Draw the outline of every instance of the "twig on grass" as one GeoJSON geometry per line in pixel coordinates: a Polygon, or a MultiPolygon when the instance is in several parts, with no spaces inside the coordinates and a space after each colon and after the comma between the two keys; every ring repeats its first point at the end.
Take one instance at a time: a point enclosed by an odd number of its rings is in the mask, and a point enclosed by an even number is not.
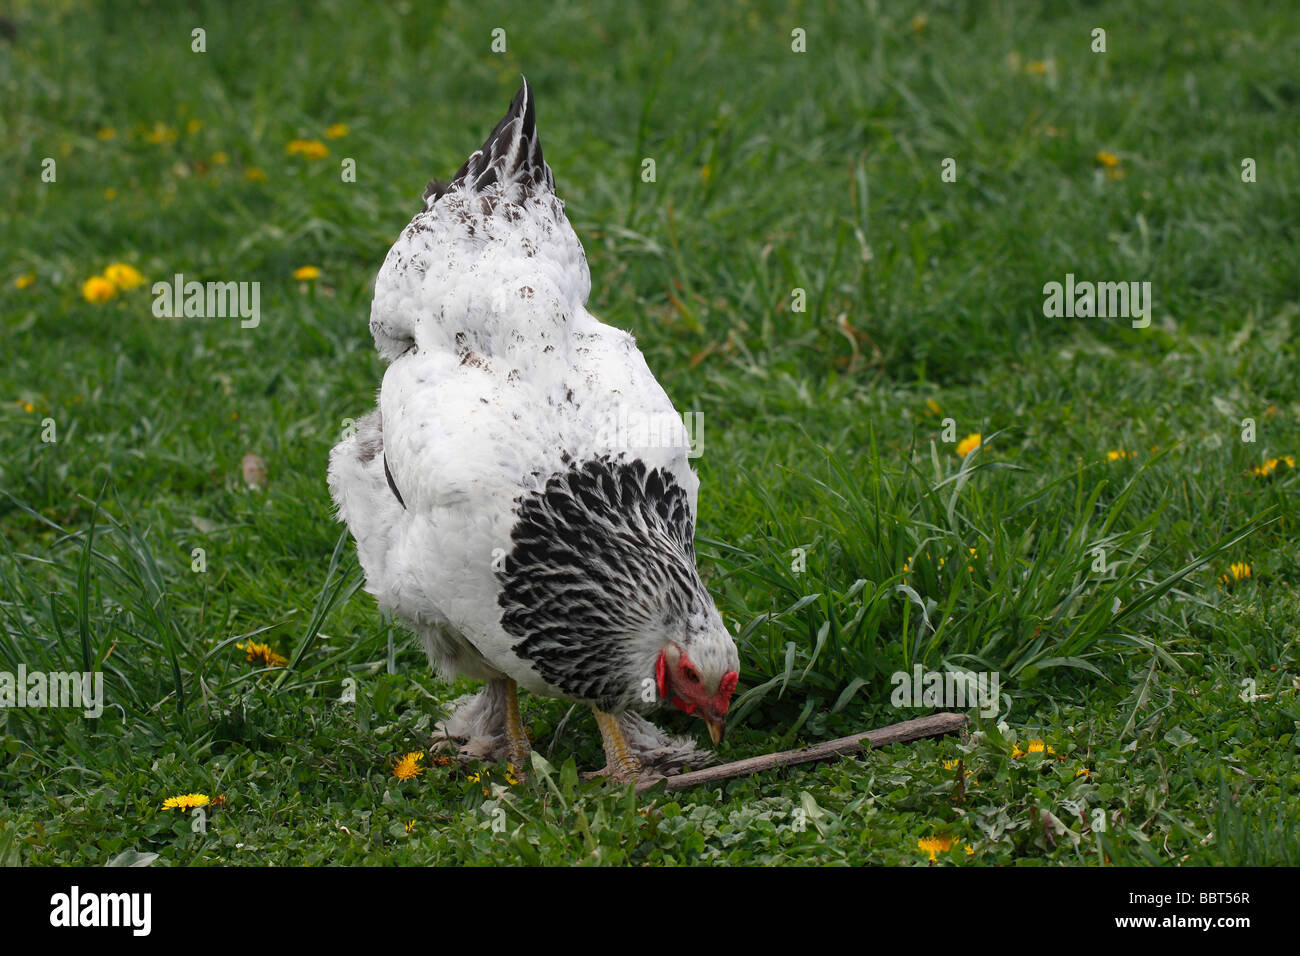
{"type": "Polygon", "coordinates": [[[943,712],[816,744],[805,748],[776,752],[673,776],[642,781],[636,788],[639,793],[663,782],[667,790],[677,790],[753,774],[779,767],[829,760],[859,753],[864,749],[905,742],[957,732],[965,726],[967,719],[963,714],[943,712]]]}

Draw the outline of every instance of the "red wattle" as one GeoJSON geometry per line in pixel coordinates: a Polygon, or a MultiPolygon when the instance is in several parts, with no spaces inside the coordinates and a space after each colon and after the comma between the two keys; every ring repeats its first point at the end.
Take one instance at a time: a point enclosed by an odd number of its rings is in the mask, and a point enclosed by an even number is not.
{"type": "Polygon", "coordinates": [[[738,671],[729,671],[721,679],[718,690],[713,699],[713,708],[719,715],[728,713],[730,699],[738,682],[738,671]]]}

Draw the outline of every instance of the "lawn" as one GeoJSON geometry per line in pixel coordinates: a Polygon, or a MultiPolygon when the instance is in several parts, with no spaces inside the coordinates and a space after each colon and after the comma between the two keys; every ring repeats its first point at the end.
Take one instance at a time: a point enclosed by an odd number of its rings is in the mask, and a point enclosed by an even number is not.
{"type": "MultiPolygon", "coordinates": [[[[1300,9],[1286,4],[942,2],[634,6],[609,0],[521,9],[490,3],[320,4],[17,3],[0,44],[0,324],[0,671],[102,671],[105,709],[0,708],[0,863],[97,865],[156,853],[155,864],[702,864],[1103,865],[1300,864],[1300,598],[1297,594],[1300,272],[1297,129],[1300,9]],[[892,674],[921,668],[997,673],[1003,698],[996,717],[970,710],[971,732],[693,790],[643,793],[578,778],[603,760],[593,717],[560,701],[524,696],[523,715],[542,761],[519,783],[501,765],[465,770],[429,759],[411,780],[393,774],[461,692],[433,678],[417,640],[375,608],[324,485],[328,449],[372,403],[383,369],[367,327],[374,276],[430,178],[450,175],[503,114],[524,73],[535,90],[544,151],[591,266],[591,311],[632,333],[675,404],[703,422],[698,547],[703,575],[740,647],[743,674],[722,761],[807,744],[930,712],[894,704],[892,674]],[[260,283],[260,320],[157,317],[150,285],[178,274],[203,281],[260,283]],[[1150,283],[1150,319],[1049,316],[1045,285],[1070,281],[1150,283]],[[224,800],[196,816],[162,805],[189,792],[224,800]],[[86,285],[120,262],[146,281],[86,285]],[[286,660],[249,659],[251,642],[286,660]]],[[[699,722],[661,714],[672,731],[704,735],[699,722]]]]}

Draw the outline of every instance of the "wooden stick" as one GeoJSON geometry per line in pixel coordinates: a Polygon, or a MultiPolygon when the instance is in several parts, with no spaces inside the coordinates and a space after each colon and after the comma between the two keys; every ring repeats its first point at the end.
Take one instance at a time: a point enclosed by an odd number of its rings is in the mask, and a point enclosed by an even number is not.
{"type": "Polygon", "coordinates": [[[962,729],[968,719],[963,714],[942,712],[799,749],[767,754],[677,775],[641,782],[636,789],[640,792],[663,782],[669,791],[682,789],[748,775],[779,767],[833,759],[859,753],[864,749],[953,733],[962,729]]]}

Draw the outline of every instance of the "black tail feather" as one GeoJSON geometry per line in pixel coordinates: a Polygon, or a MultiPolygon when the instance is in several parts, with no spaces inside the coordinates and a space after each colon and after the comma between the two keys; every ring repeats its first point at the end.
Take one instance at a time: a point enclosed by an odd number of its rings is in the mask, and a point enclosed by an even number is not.
{"type": "Polygon", "coordinates": [[[479,193],[496,183],[520,185],[526,189],[541,188],[554,191],[553,175],[544,160],[536,123],[535,102],[530,88],[525,79],[505,115],[489,135],[483,146],[469,157],[449,183],[444,184],[435,179],[429,183],[424,195],[426,203],[435,202],[454,187],[464,186],[474,193],[479,193]]]}

